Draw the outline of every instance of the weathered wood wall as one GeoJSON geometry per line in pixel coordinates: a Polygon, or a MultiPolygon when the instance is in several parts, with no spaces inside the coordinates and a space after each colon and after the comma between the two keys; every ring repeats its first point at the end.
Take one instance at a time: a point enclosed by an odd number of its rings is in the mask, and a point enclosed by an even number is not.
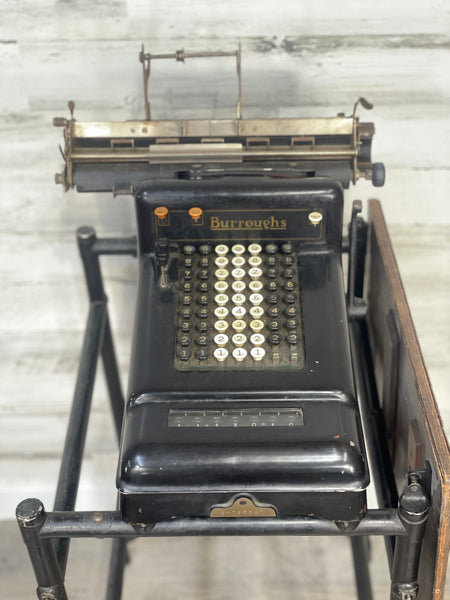
{"type": "MultiPolygon", "coordinates": [[[[243,116],[328,116],[351,111],[354,101],[362,94],[375,104],[375,110],[360,116],[377,124],[373,158],[387,163],[387,186],[377,191],[365,182],[349,190],[346,200],[376,196],[382,199],[440,407],[449,431],[450,413],[447,340],[449,275],[448,262],[450,121],[449,6],[445,0],[382,0],[372,4],[355,0],[229,2],[116,0],[112,1],[0,0],[0,159],[1,277],[0,518],[11,518],[18,500],[33,494],[51,506],[87,308],[83,278],[74,238],[75,229],[82,224],[92,224],[100,234],[133,234],[134,212],[130,198],[69,194],[53,184],[53,173],[62,167],[58,149],[61,131],[50,126],[53,116],[67,116],[67,100],[75,99],[78,120],[129,119],[143,116],[140,63],[136,60],[142,41],[149,52],[198,49],[235,49],[240,41],[243,49],[243,116]]],[[[163,62],[153,64],[150,88],[154,118],[233,115],[236,98],[235,65],[231,59],[179,63],[163,62]]],[[[92,415],[79,507],[112,507],[114,503],[115,444],[103,383],[99,377],[92,415]]],[[[136,266],[133,258],[105,259],[104,268],[125,383],[135,294],[136,266]]]]}

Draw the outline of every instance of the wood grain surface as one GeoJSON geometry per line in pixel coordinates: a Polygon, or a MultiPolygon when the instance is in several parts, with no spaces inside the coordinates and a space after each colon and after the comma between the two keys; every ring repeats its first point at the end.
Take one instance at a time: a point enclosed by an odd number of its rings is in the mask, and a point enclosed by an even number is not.
{"type": "Polygon", "coordinates": [[[444,596],[444,592],[450,541],[450,451],[418,341],[402,282],[379,201],[371,200],[369,204],[370,220],[370,243],[368,261],[370,268],[367,281],[368,319],[371,346],[374,359],[374,368],[378,391],[383,408],[390,438],[390,447],[399,494],[403,488],[408,470],[430,468],[430,495],[431,505],[422,548],[419,572],[420,597],[441,600],[444,596]],[[393,352],[389,351],[393,333],[391,325],[394,321],[397,340],[393,352]]]}

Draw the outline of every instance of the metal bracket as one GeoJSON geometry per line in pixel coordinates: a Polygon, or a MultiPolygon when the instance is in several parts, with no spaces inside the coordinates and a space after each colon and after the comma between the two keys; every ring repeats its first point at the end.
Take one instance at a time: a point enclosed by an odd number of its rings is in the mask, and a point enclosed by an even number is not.
{"type": "Polygon", "coordinates": [[[40,600],[60,600],[66,597],[65,592],[60,586],[56,586],[46,587],[39,586],[37,589],[37,595],[40,600]]]}
{"type": "Polygon", "coordinates": [[[420,554],[426,522],[429,514],[430,504],[429,496],[426,489],[427,470],[415,470],[409,472],[403,492],[399,499],[399,516],[406,530],[406,537],[396,539],[392,573],[391,600],[414,600],[418,597],[419,589],[417,581],[420,554]]]}
{"type": "Polygon", "coordinates": [[[242,88],[241,65],[241,45],[238,46],[238,50],[234,51],[219,51],[211,52],[207,51],[201,52],[186,52],[182,49],[178,50],[173,53],[155,54],[145,53],[143,43],[139,55],[139,59],[142,64],[143,68],[144,98],[145,110],[145,119],[150,122],[151,118],[150,105],[148,94],[148,85],[150,74],[150,68],[151,60],[160,59],[174,59],[178,62],[184,62],[188,58],[205,58],[228,57],[236,57],[236,63],[238,82],[237,119],[242,119],[242,88]]]}
{"type": "Polygon", "coordinates": [[[227,504],[218,505],[211,510],[210,515],[211,518],[226,518],[259,517],[276,517],[277,515],[273,506],[269,505],[263,505],[259,504],[252,498],[248,496],[239,496],[234,498],[232,502],[227,504]]]}

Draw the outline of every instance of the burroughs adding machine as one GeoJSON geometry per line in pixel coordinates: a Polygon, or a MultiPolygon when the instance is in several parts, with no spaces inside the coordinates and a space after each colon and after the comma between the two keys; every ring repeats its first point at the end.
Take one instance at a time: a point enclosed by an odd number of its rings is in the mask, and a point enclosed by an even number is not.
{"type": "Polygon", "coordinates": [[[16,512],[38,579],[38,598],[67,598],[63,582],[70,536],[115,537],[107,598],[120,598],[126,540],[138,536],[223,535],[349,535],[352,539],[359,599],[371,599],[365,535],[385,535],[392,580],[391,598],[417,598],[419,558],[428,511],[432,467],[423,460],[401,475],[407,482],[399,501],[373,378],[366,332],[367,303],[362,299],[367,226],[359,216],[361,202],[354,202],[348,238],[343,239],[343,190],[363,176],[377,186],[384,184],[384,165],[370,162],[374,124],[359,122],[356,107],[373,108],[363,97],[356,102],[352,115],[312,119],[243,119],[241,113],[241,56],[238,52],[146,54],[142,48],[146,119],[142,121],[83,123],[72,118],[54,120],[65,131],[65,168],[56,181],[79,191],[134,195],[136,206],[138,239],[97,239],[92,228],[82,227],[77,233],[92,303],[53,513],[46,513],[38,500],[25,500],[16,512]],[[147,90],[151,60],[165,58],[179,60],[207,55],[236,57],[240,96],[235,119],[151,121],[147,90]],[[120,445],[117,475],[118,511],[83,513],[73,511],[98,353],[103,359],[120,445]],[[124,411],[98,259],[100,254],[138,254],[139,279],[130,375],[124,411]],[[367,510],[366,490],[370,480],[366,447],[372,452],[372,474],[381,508],[367,510]],[[342,255],[348,253],[348,282],[345,290],[342,255]]]}

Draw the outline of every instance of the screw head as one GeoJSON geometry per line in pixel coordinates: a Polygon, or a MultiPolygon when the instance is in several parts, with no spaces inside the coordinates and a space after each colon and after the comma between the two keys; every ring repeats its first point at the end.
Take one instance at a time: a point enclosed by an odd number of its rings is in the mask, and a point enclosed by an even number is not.
{"type": "Polygon", "coordinates": [[[101,523],[104,519],[104,514],[100,512],[94,512],[93,517],[92,517],[94,522],[97,523],[101,523]]]}

